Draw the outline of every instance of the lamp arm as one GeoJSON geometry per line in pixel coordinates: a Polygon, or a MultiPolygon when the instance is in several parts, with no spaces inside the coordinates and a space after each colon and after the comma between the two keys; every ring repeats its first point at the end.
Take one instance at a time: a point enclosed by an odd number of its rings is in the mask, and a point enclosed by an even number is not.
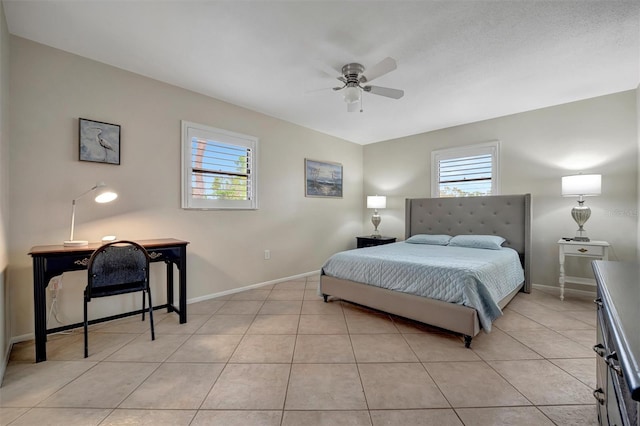
{"type": "Polygon", "coordinates": [[[76,199],[75,199],[73,200],[72,201],[72,210],[71,219],[70,236],[69,240],[72,241],[73,241],[74,231],[75,217],[76,199]]]}
{"type": "Polygon", "coordinates": [[[94,186],[88,190],[84,192],[74,199],[72,201],[71,228],[70,226],[70,236],[69,240],[72,241],[74,240],[73,235],[74,237],[74,231],[75,219],[76,201],[93,191],[94,191],[100,187],[104,186],[104,183],[99,183],[94,186]]]}
{"type": "Polygon", "coordinates": [[[93,191],[94,191],[100,187],[104,186],[104,183],[98,183],[88,190],[84,192],[78,196],[72,201],[74,205],[76,201],[93,191]]]}

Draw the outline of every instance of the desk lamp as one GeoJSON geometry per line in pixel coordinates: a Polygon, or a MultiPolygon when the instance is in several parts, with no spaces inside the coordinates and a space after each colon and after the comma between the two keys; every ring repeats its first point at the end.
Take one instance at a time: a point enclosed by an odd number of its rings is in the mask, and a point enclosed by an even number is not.
{"type": "Polygon", "coordinates": [[[601,194],[601,174],[589,174],[587,175],[579,174],[562,177],[562,196],[578,196],[578,206],[573,207],[571,214],[573,218],[579,227],[574,238],[575,241],[579,241],[586,242],[590,241],[583,226],[589,218],[591,214],[590,208],[584,205],[584,196],[596,196],[601,194]]]}
{"type": "Polygon", "coordinates": [[[381,222],[381,218],[379,214],[377,209],[382,209],[386,208],[386,196],[379,196],[367,196],[367,208],[374,208],[374,213],[372,216],[371,220],[374,227],[374,231],[372,235],[373,238],[380,238],[381,236],[377,228],[381,222]]]}
{"type": "Polygon", "coordinates": [[[98,191],[94,200],[99,203],[107,203],[116,199],[118,194],[108,189],[104,183],[100,182],[93,187],[72,200],[72,213],[71,218],[70,239],[64,241],[64,246],[69,247],[89,245],[87,240],[74,240],[75,211],[76,207],[76,201],[88,194],[94,191],[98,191]]]}

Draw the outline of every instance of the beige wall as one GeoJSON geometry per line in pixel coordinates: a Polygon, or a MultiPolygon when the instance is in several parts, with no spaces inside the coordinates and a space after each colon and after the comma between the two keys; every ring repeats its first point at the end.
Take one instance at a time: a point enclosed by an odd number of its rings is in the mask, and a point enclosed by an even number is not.
{"type": "Polygon", "coordinates": [[[10,330],[10,325],[8,307],[7,288],[8,246],[8,222],[9,214],[8,207],[9,203],[8,186],[9,170],[8,149],[8,120],[9,90],[9,36],[6,23],[3,5],[0,1],[0,381],[1,381],[7,360],[7,352],[9,348],[10,330]]]}
{"type": "MultiPolygon", "coordinates": [[[[561,236],[573,236],[577,227],[569,213],[577,199],[560,197],[561,176],[581,172],[602,173],[602,196],[587,198],[587,204],[592,208],[592,217],[585,226],[592,239],[608,240],[613,246],[613,259],[636,260],[637,241],[638,171],[638,138],[636,128],[636,95],[635,90],[446,129],[364,146],[364,195],[379,194],[388,196],[388,208],[382,212],[381,233],[404,238],[404,198],[430,196],[430,154],[434,149],[478,143],[497,139],[501,141],[500,166],[502,194],[529,193],[533,194],[533,283],[557,286],[558,262],[557,241],[561,236]]],[[[589,263],[569,259],[567,266],[575,275],[590,274],[589,263]]],[[[372,229],[369,220],[371,212],[365,210],[364,219],[365,229],[372,229]]]]}
{"type": "MultiPolygon", "coordinates": [[[[637,250],[638,164],[637,102],[638,90],[437,131],[363,147],[169,85],[15,37],[8,39],[2,18],[1,85],[2,104],[0,197],[4,198],[0,210],[0,273],[10,264],[7,285],[8,296],[3,302],[11,305],[3,325],[12,324],[2,341],[32,333],[32,272],[28,250],[32,245],[60,243],[68,235],[70,200],[101,180],[119,189],[120,197],[115,203],[99,206],[86,199],[79,201],[76,237],[95,241],[108,233],[123,238],[149,238],[167,236],[189,240],[189,295],[191,299],[317,270],[331,253],[354,246],[353,237],[372,228],[369,211],[363,208],[364,195],[377,193],[389,196],[381,227],[383,234],[404,237],[404,198],[430,195],[430,152],[435,149],[499,139],[502,144],[501,161],[503,194],[530,192],[534,195],[534,283],[556,285],[558,237],[574,233],[575,225],[568,213],[576,200],[560,197],[560,176],[578,171],[603,173],[603,196],[587,199],[594,213],[586,226],[593,238],[611,241],[617,260],[635,259],[637,250]],[[259,211],[187,211],[180,209],[180,123],[183,119],[259,137],[260,207],[259,211]],[[88,118],[122,125],[122,166],[78,162],[77,118],[88,118]],[[345,186],[343,199],[304,198],[303,158],[342,162],[344,166],[345,186]],[[8,85],[12,99],[8,121],[6,110],[8,85]],[[7,81],[8,47],[11,51],[10,85],[7,81]],[[12,221],[9,237],[3,236],[9,215],[12,221]],[[6,144],[7,122],[11,124],[11,145],[6,144]],[[271,260],[263,260],[263,250],[271,249],[271,260]]],[[[84,273],[66,274],[59,300],[61,316],[66,323],[80,320],[84,273]]],[[[91,310],[98,316],[135,307],[126,295],[118,300],[97,300],[91,310]]],[[[154,265],[153,275],[158,302],[163,298],[161,265],[154,265]]],[[[571,265],[589,273],[587,263],[571,265]]]]}
{"type": "MultiPolygon", "coordinates": [[[[11,41],[11,187],[10,278],[14,337],[32,332],[32,269],[28,252],[31,245],[58,244],[68,238],[70,201],[98,181],[104,181],[119,190],[118,201],[98,206],[87,197],[78,202],[76,238],[95,241],[106,235],[135,239],[170,237],[188,240],[188,292],[191,299],[318,270],[330,254],[353,246],[354,236],[362,232],[362,146],[332,137],[163,83],[12,36],[11,41]],[[188,211],[180,209],[180,123],[182,119],[259,137],[259,211],[188,211]],[[78,117],[121,124],[122,164],[118,166],[78,161],[78,117]],[[304,198],[304,158],[341,162],[344,167],[344,199],[304,198]],[[264,249],[271,250],[271,260],[263,260],[264,249]]],[[[81,320],[84,273],[65,274],[59,302],[63,320],[81,320]]],[[[103,298],[92,303],[91,312],[102,314],[119,312],[131,302],[127,295],[118,303],[103,298]]],[[[162,282],[163,265],[154,265],[152,281],[162,282]]],[[[160,302],[165,292],[158,286],[153,299],[160,302]]]]}

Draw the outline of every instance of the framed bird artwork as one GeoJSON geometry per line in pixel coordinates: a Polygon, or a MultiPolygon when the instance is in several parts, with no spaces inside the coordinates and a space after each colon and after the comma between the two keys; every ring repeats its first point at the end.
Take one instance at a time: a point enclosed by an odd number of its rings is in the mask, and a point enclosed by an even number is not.
{"type": "Polygon", "coordinates": [[[112,124],[81,118],[79,120],[79,161],[86,161],[120,165],[120,125],[112,124]]]}

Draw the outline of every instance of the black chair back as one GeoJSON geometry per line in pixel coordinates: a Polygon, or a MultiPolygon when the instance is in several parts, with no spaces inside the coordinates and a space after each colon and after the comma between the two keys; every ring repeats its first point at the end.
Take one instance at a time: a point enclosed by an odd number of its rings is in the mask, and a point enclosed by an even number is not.
{"type": "Polygon", "coordinates": [[[103,245],[94,252],[89,261],[88,268],[88,275],[87,298],[119,294],[147,289],[149,272],[149,257],[146,250],[136,242],[123,240],[103,245]]]}

